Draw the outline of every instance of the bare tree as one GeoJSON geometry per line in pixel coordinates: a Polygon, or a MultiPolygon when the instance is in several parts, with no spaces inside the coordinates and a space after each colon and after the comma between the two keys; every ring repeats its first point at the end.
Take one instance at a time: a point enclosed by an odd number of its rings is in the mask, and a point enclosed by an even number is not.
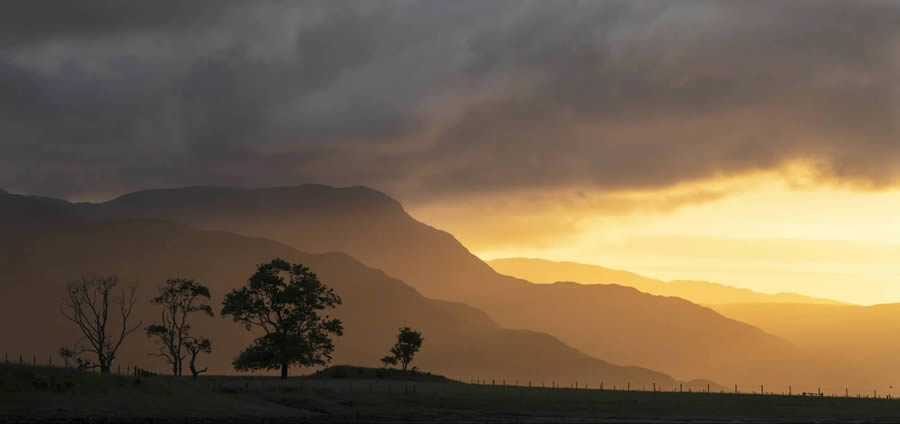
{"type": "Polygon", "coordinates": [[[98,363],[90,365],[91,368],[100,368],[102,373],[108,374],[118,351],[127,335],[140,328],[141,323],[130,327],[128,323],[135,303],[135,287],[120,287],[119,277],[83,277],[68,284],[65,297],[60,307],[62,315],[67,319],[77,325],[88,345],[79,349],[78,354],[89,353],[96,355],[98,363]],[[121,326],[117,329],[111,321],[121,321],[121,326]]]}

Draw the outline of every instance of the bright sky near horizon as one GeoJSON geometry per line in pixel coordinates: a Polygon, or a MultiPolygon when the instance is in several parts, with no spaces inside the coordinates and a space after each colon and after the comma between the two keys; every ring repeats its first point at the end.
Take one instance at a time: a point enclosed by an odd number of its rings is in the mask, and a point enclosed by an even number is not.
{"type": "MultiPolygon", "coordinates": [[[[795,176],[768,173],[744,177],[713,181],[673,190],[726,190],[727,194],[702,203],[678,206],[673,209],[635,209],[610,211],[599,206],[594,214],[588,208],[579,206],[516,218],[499,215],[494,222],[484,216],[470,216],[465,206],[450,208],[425,208],[410,211],[418,218],[449,231],[481,258],[531,257],[562,261],[572,261],[626,270],[664,280],[684,279],[713,281],[769,293],[791,292],[861,304],[900,303],[900,205],[900,190],[866,191],[851,187],[802,185],[795,176]],[[483,227],[492,227],[494,233],[505,221],[522,233],[519,243],[495,243],[487,237],[483,227]],[[542,237],[541,225],[554,219],[556,212],[561,222],[572,222],[564,229],[572,233],[555,238],[542,237]],[[474,222],[489,222],[480,226],[467,225],[474,222]],[[539,235],[529,241],[529,231],[539,235]]],[[[630,195],[640,199],[658,199],[671,195],[671,191],[630,195]]]]}

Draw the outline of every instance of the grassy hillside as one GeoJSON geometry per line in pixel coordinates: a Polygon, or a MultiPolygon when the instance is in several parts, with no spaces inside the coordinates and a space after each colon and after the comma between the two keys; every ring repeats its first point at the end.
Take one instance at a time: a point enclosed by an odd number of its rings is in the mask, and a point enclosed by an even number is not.
{"type": "Polygon", "coordinates": [[[900,419],[898,400],[740,394],[636,391],[610,390],[462,384],[446,380],[382,379],[375,377],[380,370],[347,368],[354,378],[323,378],[322,374],[281,381],[274,378],[206,376],[195,382],[188,378],[103,376],[71,370],[0,365],[0,421],[73,420],[131,420],[155,422],[338,422],[353,421],[376,422],[585,422],[589,421],[684,422],[891,422],[900,419]]]}

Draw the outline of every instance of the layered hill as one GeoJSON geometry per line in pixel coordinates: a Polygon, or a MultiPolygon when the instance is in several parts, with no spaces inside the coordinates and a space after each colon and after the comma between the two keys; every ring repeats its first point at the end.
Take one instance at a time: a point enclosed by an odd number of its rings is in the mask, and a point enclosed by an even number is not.
{"type": "MultiPolygon", "coordinates": [[[[343,304],[333,314],[343,320],[346,334],[337,340],[334,362],[378,366],[380,357],[387,353],[400,326],[411,326],[425,333],[426,345],[416,359],[416,366],[455,378],[559,382],[566,384],[576,381],[592,384],[677,384],[670,376],[643,368],[616,366],[583,353],[546,334],[533,331],[503,329],[480,310],[458,303],[428,299],[403,282],[364,265],[344,253],[308,254],[267,239],[246,237],[224,232],[197,231],[185,225],[149,219],[82,219],[64,205],[26,197],[0,194],[0,229],[4,230],[0,245],[0,313],[0,339],[10,352],[43,358],[78,340],[78,331],[60,315],[58,308],[66,282],[85,274],[116,274],[126,282],[139,284],[139,299],[136,315],[147,325],[159,314],[149,302],[159,284],[172,277],[193,278],[209,286],[214,294],[213,305],[219,305],[226,292],[245,283],[257,264],[279,257],[309,266],[343,298],[343,304]]],[[[204,359],[214,373],[232,373],[230,361],[255,336],[227,319],[197,317],[195,332],[209,336],[214,342],[214,354],[204,359]]],[[[157,348],[138,331],[127,340],[118,363],[165,371],[166,366],[158,360],[147,356],[157,348]]]]}
{"type": "Polygon", "coordinates": [[[485,311],[502,326],[549,333],[577,349],[612,362],[654,368],[683,379],[703,377],[725,382],[756,384],[763,376],[769,380],[790,378],[793,370],[772,365],[792,356],[792,348],[779,339],[749,325],[724,317],[712,310],[678,298],[655,296],[615,285],[539,284],[497,273],[490,266],[473,255],[451,235],[412,219],[398,202],[379,192],[363,187],[336,188],[318,185],[247,190],[247,189],[204,187],[136,192],[102,204],[81,204],[74,207],[82,214],[95,217],[163,218],[208,230],[219,230],[275,240],[307,252],[341,251],[401,279],[429,297],[463,302],[485,311]]]}
{"type": "Polygon", "coordinates": [[[868,306],[844,305],[796,304],[789,305],[769,303],[755,304],[740,304],[714,305],[716,310],[727,316],[750,323],[788,340],[805,351],[806,355],[830,370],[830,374],[841,375],[840,380],[850,387],[866,387],[870,392],[876,389],[882,393],[889,393],[900,372],[900,364],[897,360],[900,350],[900,304],[887,304],[868,306]]]}
{"type": "Polygon", "coordinates": [[[538,283],[553,283],[559,281],[574,281],[585,283],[617,284],[632,287],[640,291],[656,295],[680,297],[698,304],[709,305],[739,303],[765,303],[828,304],[837,305],[843,303],[833,300],[816,298],[792,293],[784,293],[768,294],[712,282],[677,280],[668,282],[653,279],[630,272],[574,262],[560,262],[531,258],[504,258],[488,261],[489,265],[499,273],[529,280],[538,283]]]}

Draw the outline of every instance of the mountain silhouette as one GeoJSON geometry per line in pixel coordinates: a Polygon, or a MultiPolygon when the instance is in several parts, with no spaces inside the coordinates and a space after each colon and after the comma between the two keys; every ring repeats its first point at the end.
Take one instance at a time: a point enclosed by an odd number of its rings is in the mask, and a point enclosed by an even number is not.
{"type": "Polygon", "coordinates": [[[383,193],[364,187],[334,188],[318,184],[293,187],[246,189],[218,187],[198,187],[137,192],[100,204],[76,204],[75,209],[88,216],[101,217],[163,218],[207,230],[217,230],[271,239],[308,252],[345,252],[364,263],[403,280],[428,297],[462,302],[485,311],[501,326],[545,332],[586,353],[611,362],[653,368],[682,379],[705,377],[718,381],[757,384],[762,376],[768,381],[791,379],[791,370],[773,368],[772,363],[793,355],[791,345],[758,329],[679,298],[658,297],[620,286],[567,284],[543,285],[499,274],[465,248],[453,236],[413,219],[398,202],[383,193]]]}
{"type": "Polygon", "coordinates": [[[791,293],[768,294],[712,282],[680,280],[668,282],[653,279],[629,272],[611,269],[599,266],[564,261],[560,262],[530,258],[504,258],[488,261],[489,265],[499,273],[526,279],[538,283],[551,283],[559,281],[576,281],[582,283],[593,283],[616,284],[631,287],[643,292],[656,295],[680,297],[698,304],[707,305],[738,303],[790,303],[813,304],[842,304],[842,302],[826,299],[822,299],[791,293]]]}
{"type": "MultiPolygon", "coordinates": [[[[643,368],[618,366],[599,360],[568,346],[549,335],[533,331],[503,329],[481,311],[459,303],[429,299],[401,281],[362,264],[344,253],[308,254],[267,239],[246,237],[224,232],[200,231],[183,224],[147,219],[84,219],[52,202],[20,196],[0,195],[0,207],[6,224],[17,229],[0,238],[0,256],[7,259],[0,270],[0,338],[11,354],[38,355],[42,363],[61,346],[76,342],[79,332],[60,316],[58,308],[66,282],[85,274],[118,274],[125,282],[140,282],[137,315],[146,325],[158,316],[158,310],[148,303],[159,284],[172,277],[193,278],[210,287],[214,295],[212,303],[217,306],[228,290],[244,284],[257,265],[277,257],[310,266],[326,284],[335,289],[345,302],[333,313],[345,322],[345,335],[337,339],[334,362],[376,366],[392,344],[398,327],[410,326],[424,332],[427,342],[413,365],[455,378],[504,381],[539,382],[623,385],[628,383],[674,387],[677,382],[667,375],[643,368]]],[[[208,336],[214,341],[214,354],[204,358],[213,373],[233,373],[230,362],[240,349],[248,345],[254,336],[228,319],[197,317],[194,324],[196,333],[208,336]]],[[[165,371],[165,364],[146,355],[156,348],[138,331],[129,337],[117,363],[165,371]]]]}

